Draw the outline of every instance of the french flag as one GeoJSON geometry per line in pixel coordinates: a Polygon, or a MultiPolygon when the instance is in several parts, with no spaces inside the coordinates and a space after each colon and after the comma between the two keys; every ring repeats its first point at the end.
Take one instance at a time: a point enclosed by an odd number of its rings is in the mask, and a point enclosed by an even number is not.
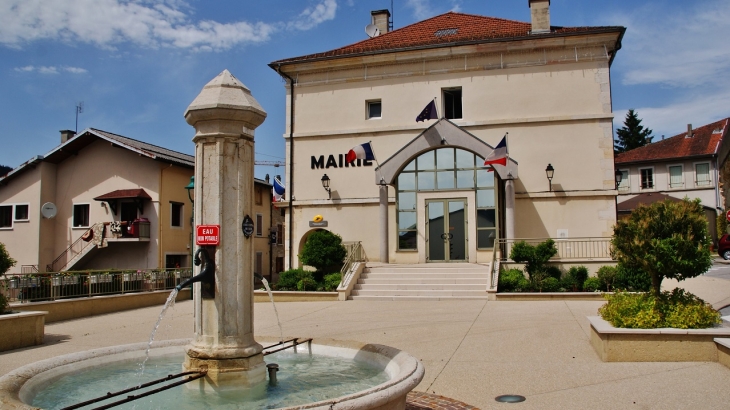
{"type": "Polygon", "coordinates": [[[285,189],[279,178],[275,177],[273,181],[272,191],[273,199],[272,197],[273,202],[280,202],[284,200],[283,197],[284,197],[285,189]]]}
{"type": "Polygon", "coordinates": [[[506,138],[506,134],[503,138],[491,153],[487,157],[484,163],[485,167],[487,165],[498,164],[506,167],[507,158],[508,154],[506,138]]]}
{"type": "Polygon", "coordinates": [[[349,151],[346,156],[346,162],[350,163],[357,159],[371,160],[375,159],[372,148],[371,143],[367,141],[367,143],[356,146],[349,151]]]}

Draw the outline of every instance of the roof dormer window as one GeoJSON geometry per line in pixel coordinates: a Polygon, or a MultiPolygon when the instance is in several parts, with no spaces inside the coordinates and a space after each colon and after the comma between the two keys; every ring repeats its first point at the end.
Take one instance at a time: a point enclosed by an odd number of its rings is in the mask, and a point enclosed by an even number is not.
{"type": "Polygon", "coordinates": [[[454,35],[458,33],[458,28],[451,28],[447,29],[441,29],[437,31],[433,34],[437,37],[443,37],[451,35],[454,35]]]}

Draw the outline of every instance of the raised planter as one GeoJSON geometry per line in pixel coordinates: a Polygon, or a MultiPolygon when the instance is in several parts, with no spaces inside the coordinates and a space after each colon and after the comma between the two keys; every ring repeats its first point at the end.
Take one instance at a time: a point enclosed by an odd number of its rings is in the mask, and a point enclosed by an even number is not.
{"type": "Polygon", "coordinates": [[[592,301],[605,301],[603,294],[605,293],[597,292],[504,292],[495,294],[495,300],[500,301],[533,301],[556,300],[569,300],[592,301]]]}
{"type": "Polygon", "coordinates": [[[703,329],[679,329],[671,328],[649,329],[636,329],[616,328],[598,316],[588,316],[591,330],[590,342],[600,358],[605,362],[666,362],[719,361],[718,348],[714,338],[730,338],[730,328],[722,327],[703,329]]]}
{"type": "Polygon", "coordinates": [[[730,368],[730,338],[715,338],[714,341],[716,342],[718,349],[718,358],[720,363],[729,368],[730,368]]]}
{"type": "Polygon", "coordinates": [[[44,330],[46,311],[31,311],[27,312],[20,312],[0,315],[0,347],[0,351],[4,351],[42,344],[44,337],[44,330]]]}
{"type": "MultiPolygon", "coordinates": [[[[275,302],[306,302],[313,301],[338,301],[338,292],[322,292],[288,291],[271,291],[275,302]]],[[[265,302],[271,302],[268,293],[264,290],[256,290],[254,293],[254,302],[258,303],[265,302]]]]}

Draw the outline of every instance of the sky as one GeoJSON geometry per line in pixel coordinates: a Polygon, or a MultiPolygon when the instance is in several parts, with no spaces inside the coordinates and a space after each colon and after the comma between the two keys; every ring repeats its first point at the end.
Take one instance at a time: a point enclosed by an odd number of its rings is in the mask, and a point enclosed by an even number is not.
{"type": "MultiPolygon", "coordinates": [[[[115,0],[0,0],[0,164],[15,167],[37,155],[43,155],[61,143],[59,130],[76,128],[76,107],[83,101],[83,111],[78,116],[78,130],[97,128],[193,155],[193,128],[184,121],[183,113],[205,84],[226,68],[246,85],[267,113],[267,119],[256,131],[256,161],[284,161],[285,151],[285,83],[267,64],[275,60],[335,49],[367,38],[363,28],[370,23],[370,10],[391,9],[391,0],[115,0]]],[[[684,132],[688,123],[696,127],[730,116],[730,10],[726,0],[552,0],[550,8],[552,26],[594,26],[619,25],[628,28],[611,70],[614,127],[620,127],[628,109],[635,109],[645,126],[653,130],[655,141],[684,132]]],[[[450,11],[530,22],[527,0],[392,0],[395,29],[450,11]]],[[[284,167],[256,166],[256,177],[280,174],[285,181],[284,167]]]]}

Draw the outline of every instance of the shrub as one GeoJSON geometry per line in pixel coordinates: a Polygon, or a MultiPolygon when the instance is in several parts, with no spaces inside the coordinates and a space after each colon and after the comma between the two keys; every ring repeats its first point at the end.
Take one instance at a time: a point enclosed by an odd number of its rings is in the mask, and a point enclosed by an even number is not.
{"type": "Polygon", "coordinates": [[[310,276],[306,276],[301,278],[297,283],[296,288],[299,291],[313,291],[317,289],[318,285],[314,278],[313,278],[310,273],[310,276]]]}
{"type": "Polygon", "coordinates": [[[323,290],[328,291],[335,291],[339,285],[341,281],[341,272],[337,272],[324,276],[324,283],[323,290]]]}
{"type": "Polygon", "coordinates": [[[716,230],[718,237],[720,237],[724,234],[727,233],[728,222],[726,217],[726,213],[724,210],[717,216],[716,223],[716,230]]]}
{"type": "Polygon", "coordinates": [[[585,280],[585,281],[583,285],[583,290],[586,292],[595,292],[600,291],[603,287],[601,282],[599,278],[595,277],[590,277],[585,280]]]}
{"type": "Polygon", "coordinates": [[[306,278],[314,280],[313,279],[312,273],[303,269],[299,268],[300,269],[291,269],[280,273],[277,283],[275,285],[275,289],[280,290],[298,290],[298,286],[299,282],[306,278]]]}
{"type": "Polygon", "coordinates": [[[538,285],[541,291],[546,292],[557,292],[561,288],[561,284],[560,280],[554,277],[548,277],[541,281],[538,285]]]}
{"type": "Polygon", "coordinates": [[[532,282],[539,282],[547,276],[546,265],[549,259],[557,254],[557,249],[552,238],[547,240],[535,246],[530,245],[523,241],[518,242],[514,244],[510,253],[510,258],[516,262],[525,264],[525,270],[532,282]]]}
{"type": "MultiPolygon", "coordinates": [[[[6,310],[8,306],[9,303],[6,297],[3,292],[3,289],[0,289],[0,314],[3,314],[6,310]]],[[[5,285],[0,284],[0,288],[4,286],[5,285]]]]}
{"type": "Polygon", "coordinates": [[[616,280],[617,274],[617,268],[614,266],[605,265],[598,269],[597,273],[597,277],[600,282],[600,290],[610,291],[614,288],[614,284],[616,280]]]}
{"type": "Polygon", "coordinates": [[[600,316],[615,327],[622,328],[654,328],[671,327],[685,329],[698,329],[711,327],[722,322],[719,313],[701,299],[681,289],[677,288],[670,292],[662,292],[658,297],[648,293],[634,293],[618,292],[612,295],[604,295],[609,302],[599,309],[600,316]]]}
{"type": "Polygon", "coordinates": [[[563,273],[559,267],[552,265],[550,265],[545,267],[546,272],[548,276],[560,280],[563,275],[563,273]]]}
{"type": "Polygon", "coordinates": [[[339,270],[347,253],[346,249],[342,245],[342,238],[338,235],[326,230],[319,230],[310,234],[305,243],[299,256],[302,263],[306,265],[314,267],[317,271],[314,277],[319,281],[323,281],[324,271],[330,271],[339,270]]]}
{"type": "Polygon", "coordinates": [[[651,279],[648,273],[639,268],[630,268],[619,262],[616,269],[616,277],[614,283],[613,290],[617,289],[634,292],[648,292],[651,288],[651,279]]]}
{"type": "Polygon", "coordinates": [[[574,266],[569,269],[567,273],[567,276],[573,279],[577,290],[579,291],[583,290],[584,283],[588,277],[588,271],[586,267],[581,265],[582,266],[574,266]]]}
{"type": "MultiPolygon", "coordinates": [[[[2,276],[12,267],[18,262],[9,256],[4,244],[0,242],[0,276],[2,276]]],[[[7,308],[9,303],[4,293],[4,289],[0,289],[0,314],[5,312],[7,308]]],[[[0,285],[1,286],[5,286],[3,281],[0,285]]]]}
{"type": "Polygon", "coordinates": [[[519,269],[514,268],[507,270],[501,270],[498,281],[498,291],[503,292],[525,291],[529,289],[530,287],[529,281],[525,278],[524,273],[519,269]]]}

